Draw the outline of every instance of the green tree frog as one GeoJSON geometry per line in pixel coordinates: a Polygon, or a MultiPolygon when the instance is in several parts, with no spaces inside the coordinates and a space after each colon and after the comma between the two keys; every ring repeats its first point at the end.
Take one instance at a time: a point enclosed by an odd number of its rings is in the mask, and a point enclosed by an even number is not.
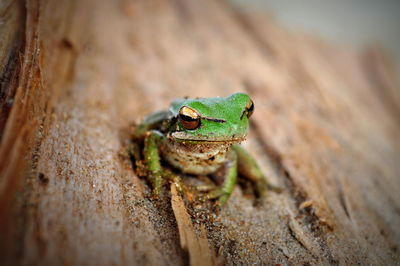
{"type": "Polygon", "coordinates": [[[178,175],[163,165],[167,164],[185,174],[200,175],[209,175],[223,170],[225,177],[223,184],[207,191],[203,199],[217,199],[217,203],[221,206],[225,204],[229,198],[237,181],[238,174],[252,181],[259,196],[263,196],[268,188],[279,190],[268,182],[257,164],[250,154],[238,144],[246,138],[249,125],[249,120],[254,110],[254,104],[248,95],[244,93],[235,93],[225,98],[219,97],[213,98],[177,99],[172,102],[169,109],[151,114],[134,130],[133,137],[135,144],[140,143],[143,147],[142,152],[137,144],[131,152],[137,164],[148,177],[155,196],[159,195],[166,179],[175,183],[180,189],[185,190],[178,175]]]}

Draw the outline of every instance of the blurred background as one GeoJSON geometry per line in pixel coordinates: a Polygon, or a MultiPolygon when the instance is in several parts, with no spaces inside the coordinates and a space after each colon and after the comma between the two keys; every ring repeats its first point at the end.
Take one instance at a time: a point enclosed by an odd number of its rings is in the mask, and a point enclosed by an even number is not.
{"type": "Polygon", "coordinates": [[[310,0],[295,1],[291,0],[229,0],[236,5],[251,10],[256,10],[267,13],[285,26],[292,29],[315,34],[331,41],[353,47],[356,49],[373,45],[378,45],[383,48],[386,55],[393,63],[396,69],[397,78],[399,81],[400,73],[400,0],[340,0],[332,1],[310,0]]]}

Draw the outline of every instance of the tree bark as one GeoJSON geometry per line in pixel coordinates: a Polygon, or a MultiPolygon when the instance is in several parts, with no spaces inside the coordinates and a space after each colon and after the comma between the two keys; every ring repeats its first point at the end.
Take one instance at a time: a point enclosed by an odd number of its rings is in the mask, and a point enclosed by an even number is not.
{"type": "Polygon", "coordinates": [[[237,186],[229,202],[217,216],[192,214],[192,223],[202,225],[217,264],[400,264],[400,163],[400,110],[399,89],[389,62],[377,48],[360,53],[299,33],[287,30],[263,16],[234,9],[222,1],[163,1],[159,0],[137,1],[126,0],[108,1],[27,0],[23,1],[5,1],[0,10],[4,22],[0,28],[1,95],[0,198],[1,261],[5,264],[78,265],[187,264],[193,254],[182,246],[182,223],[176,220],[176,200],[173,211],[169,197],[156,202],[147,198],[149,186],[132,171],[129,160],[120,155],[129,139],[126,133],[133,122],[138,122],[149,112],[168,108],[169,101],[182,96],[199,97],[226,96],[239,90],[251,95],[256,107],[248,140],[245,144],[272,182],[285,188],[282,194],[273,193],[256,205],[241,186],[237,186]]]}

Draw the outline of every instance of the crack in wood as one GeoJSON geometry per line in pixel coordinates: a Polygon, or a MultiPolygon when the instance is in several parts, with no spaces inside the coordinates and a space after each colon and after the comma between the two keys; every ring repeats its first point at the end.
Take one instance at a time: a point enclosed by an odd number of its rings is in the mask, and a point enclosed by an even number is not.
{"type": "Polygon", "coordinates": [[[10,45],[8,53],[5,56],[5,58],[0,58],[0,69],[3,73],[0,73],[0,141],[2,138],[4,129],[6,125],[12,106],[13,106],[15,94],[17,90],[20,70],[22,62],[21,57],[22,59],[21,53],[23,52],[25,44],[25,18],[23,10],[19,5],[19,1],[11,1],[0,17],[4,17],[10,11],[12,4],[18,3],[12,8],[17,9],[22,20],[18,22],[19,26],[15,31],[12,42],[10,45]]]}
{"type": "Polygon", "coordinates": [[[351,218],[348,207],[345,200],[343,190],[341,183],[340,183],[336,180],[338,190],[338,194],[339,202],[343,209],[346,215],[350,220],[351,218]]]}

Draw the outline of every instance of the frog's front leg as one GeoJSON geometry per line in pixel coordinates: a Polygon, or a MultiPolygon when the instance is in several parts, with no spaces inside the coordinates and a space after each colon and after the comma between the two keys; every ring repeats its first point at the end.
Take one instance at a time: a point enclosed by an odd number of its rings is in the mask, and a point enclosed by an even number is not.
{"type": "Polygon", "coordinates": [[[164,137],[160,131],[152,130],[147,132],[145,137],[144,144],[144,156],[145,166],[148,170],[149,178],[153,191],[153,195],[157,197],[160,195],[164,181],[163,176],[163,170],[161,165],[159,152],[158,148],[162,141],[163,141],[164,137]]]}
{"type": "Polygon", "coordinates": [[[242,176],[254,182],[257,194],[261,197],[265,196],[267,188],[273,190],[277,192],[281,192],[282,190],[281,188],[274,185],[270,184],[262,172],[260,168],[254,159],[244,148],[239,145],[233,145],[233,149],[237,155],[238,165],[238,173],[242,176]]]}
{"type": "Polygon", "coordinates": [[[163,134],[156,130],[152,130],[145,133],[144,146],[144,168],[146,168],[153,191],[153,195],[157,198],[160,194],[165,181],[175,184],[177,189],[179,193],[183,193],[187,190],[186,186],[183,184],[179,176],[167,169],[162,168],[160,160],[159,147],[162,142],[165,138],[163,134]]]}
{"type": "Polygon", "coordinates": [[[232,149],[229,155],[229,160],[227,164],[227,168],[226,177],[222,187],[222,194],[219,198],[219,205],[222,206],[226,203],[232,193],[237,181],[238,170],[237,165],[237,156],[236,154],[232,149]]]}
{"type": "Polygon", "coordinates": [[[223,182],[222,187],[212,190],[206,194],[207,195],[201,199],[205,200],[208,200],[218,198],[218,205],[222,207],[227,201],[232,193],[237,181],[237,156],[236,154],[232,149],[229,154],[228,161],[225,166],[225,171],[226,169],[224,184],[223,182]]]}

